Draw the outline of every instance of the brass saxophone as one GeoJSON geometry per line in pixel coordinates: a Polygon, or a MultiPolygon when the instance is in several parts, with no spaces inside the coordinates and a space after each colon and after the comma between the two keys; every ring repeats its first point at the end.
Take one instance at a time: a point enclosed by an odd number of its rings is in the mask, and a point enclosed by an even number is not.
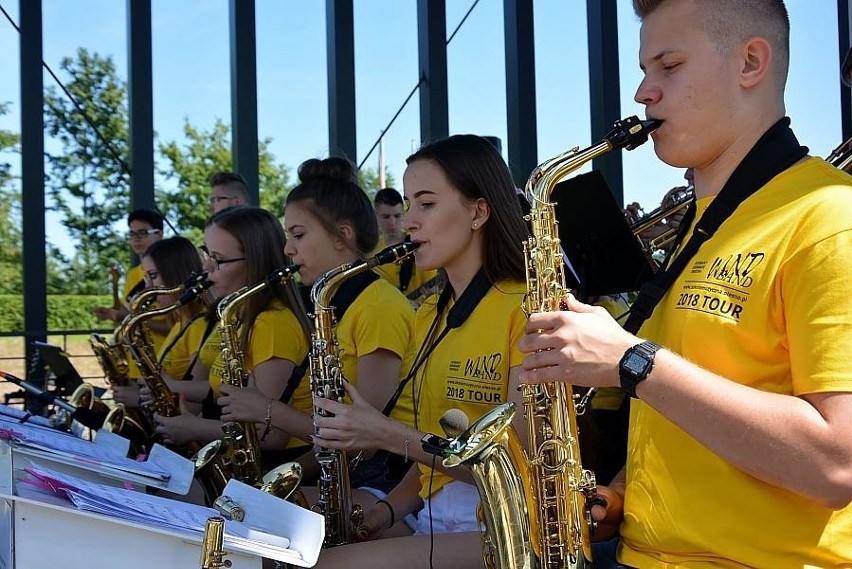
{"type": "MultiPolygon", "coordinates": [[[[108,383],[112,386],[126,387],[131,381],[129,377],[129,350],[125,341],[127,327],[135,316],[150,309],[158,294],[166,293],[170,289],[154,288],[143,291],[131,301],[129,313],[116,328],[112,342],[95,332],[89,336],[89,344],[101,368],[108,383]]],[[[94,395],[93,388],[88,384],[81,384],[68,400],[76,406],[88,408],[96,412],[102,408],[104,418],[103,429],[116,433],[131,441],[131,450],[133,454],[139,454],[147,451],[150,435],[154,429],[151,417],[140,409],[128,409],[120,403],[110,409],[94,395]]],[[[146,338],[148,349],[153,355],[153,349],[150,338],[146,338]]]]}
{"type": "MultiPolygon", "coordinates": [[[[283,499],[288,499],[294,494],[301,479],[301,466],[294,462],[288,462],[270,471],[264,476],[262,469],[260,442],[254,424],[249,422],[229,422],[222,425],[223,438],[209,443],[199,450],[192,459],[195,465],[195,475],[204,488],[206,499],[211,506],[222,493],[229,479],[233,478],[266,491],[283,499]]],[[[298,266],[286,266],[275,271],[258,284],[244,287],[226,296],[218,305],[217,310],[223,359],[225,363],[223,383],[239,387],[245,387],[244,353],[240,347],[238,336],[239,319],[238,308],[244,301],[271,286],[291,284],[293,277],[298,270],[298,266]]],[[[304,504],[303,497],[293,496],[293,501],[300,505],[304,504]]]]}
{"type": "MultiPolygon", "coordinates": [[[[384,249],[369,259],[346,264],[328,271],[316,280],[311,289],[311,298],[314,309],[314,330],[312,334],[309,361],[311,389],[314,396],[343,402],[345,394],[344,383],[345,379],[339,356],[340,350],[335,330],[336,320],[330,301],[337,288],[346,280],[380,265],[399,261],[414,251],[420,244],[408,242],[403,242],[384,249]]],[[[318,486],[318,502],[314,509],[324,516],[326,529],[324,547],[332,547],[350,543],[356,538],[363,540],[366,536],[366,529],[363,524],[363,512],[360,506],[352,503],[348,461],[346,451],[316,447],[315,456],[321,470],[318,486]]],[[[326,411],[315,407],[314,413],[321,416],[329,416],[326,411]]]]}
{"type": "MultiPolygon", "coordinates": [[[[145,302],[144,308],[130,314],[116,331],[116,342],[124,346],[131,355],[139,370],[143,381],[151,393],[151,401],[140,412],[136,409],[127,409],[119,403],[110,413],[105,421],[104,429],[111,430],[122,429],[127,422],[139,425],[147,435],[149,445],[156,439],[152,412],[165,417],[173,417],[181,414],[179,400],[164,381],[161,368],[156,356],[147,323],[150,319],[166,315],[198,299],[213,283],[207,279],[206,273],[198,273],[193,275],[185,282],[173,288],[161,287],[149,289],[155,293],[148,298],[155,298],[159,295],[182,294],[173,304],[159,308],[150,308],[151,302],[145,302]]],[[[191,455],[199,449],[188,446],[175,449],[185,455],[191,455]]]]}
{"type": "MultiPolygon", "coordinates": [[[[570,384],[559,382],[522,386],[523,398],[531,452],[528,457],[511,425],[515,411],[513,402],[495,407],[472,425],[468,430],[446,444],[444,465],[449,466],[469,465],[480,494],[486,532],[483,538],[483,552],[487,566],[501,569],[591,567],[591,533],[595,527],[590,514],[590,503],[596,496],[595,474],[582,468],[576,418],[583,404],[576,405],[570,384]]],[[[528,219],[532,227],[532,235],[524,245],[527,271],[527,294],[524,301],[525,313],[563,310],[567,292],[562,253],[558,236],[555,203],[548,201],[556,184],[585,163],[614,149],[632,149],[642,144],[662,122],[629,117],[615,123],[615,128],[598,143],[583,150],[575,148],[544,162],[533,171],[526,185],[526,192],[532,206],[528,219]]]]}

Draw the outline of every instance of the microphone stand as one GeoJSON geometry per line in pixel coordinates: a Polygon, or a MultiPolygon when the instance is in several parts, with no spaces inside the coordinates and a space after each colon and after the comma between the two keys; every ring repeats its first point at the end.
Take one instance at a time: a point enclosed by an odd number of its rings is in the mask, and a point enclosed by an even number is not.
{"type": "MultiPolygon", "coordinates": [[[[97,430],[101,428],[103,424],[103,418],[88,408],[76,407],[60,397],[29,382],[4,371],[0,371],[0,377],[23,388],[25,392],[32,395],[37,399],[49,405],[53,405],[63,410],[85,427],[90,429],[97,430]]],[[[19,421],[23,423],[32,415],[29,412],[19,421]]]]}

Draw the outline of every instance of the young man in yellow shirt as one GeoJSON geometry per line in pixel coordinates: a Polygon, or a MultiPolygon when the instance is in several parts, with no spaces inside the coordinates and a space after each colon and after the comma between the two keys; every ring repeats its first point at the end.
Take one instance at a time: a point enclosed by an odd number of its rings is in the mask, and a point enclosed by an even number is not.
{"type": "Polygon", "coordinates": [[[622,329],[604,310],[569,299],[567,311],[532,315],[521,347],[525,353],[523,382],[564,381],[586,386],[622,386],[632,397],[627,463],[620,479],[599,491],[608,505],[592,507],[599,524],[598,538],[621,531],[615,559],[607,559],[607,548],[596,548],[596,567],[838,567],[852,564],[852,344],[852,275],[848,268],[852,239],[852,178],[800,147],[785,117],[784,93],[789,57],[789,19],[782,0],[634,0],[634,9],[642,21],[639,61],[645,75],[634,98],[646,107],[647,118],[663,121],[652,136],[658,157],[674,167],[693,168],[697,202],[687,236],[669,264],[669,286],[636,336],[622,329]]]}

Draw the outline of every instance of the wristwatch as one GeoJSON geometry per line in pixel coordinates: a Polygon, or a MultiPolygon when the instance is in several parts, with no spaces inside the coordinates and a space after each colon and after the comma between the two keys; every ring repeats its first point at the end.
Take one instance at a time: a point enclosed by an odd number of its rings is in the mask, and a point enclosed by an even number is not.
{"type": "Polygon", "coordinates": [[[655,353],[662,347],[650,341],[645,341],[632,347],[627,350],[619,363],[619,374],[621,387],[631,398],[636,398],[636,388],[640,382],[646,379],[653,368],[655,353]]]}

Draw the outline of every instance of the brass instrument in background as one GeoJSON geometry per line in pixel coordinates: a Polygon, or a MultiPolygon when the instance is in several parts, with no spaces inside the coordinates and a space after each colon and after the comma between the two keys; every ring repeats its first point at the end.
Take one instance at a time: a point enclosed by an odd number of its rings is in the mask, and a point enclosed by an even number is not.
{"type": "Polygon", "coordinates": [[[442,272],[439,273],[412,291],[405,294],[406,298],[410,301],[415,310],[429,297],[439,291],[446,284],[446,275],[442,272]]]}
{"type": "Polygon", "coordinates": [[[842,170],[847,173],[852,173],[852,136],[844,141],[837,147],[836,147],[825,160],[837,168],[842,170]]]}
{"type": "Polygon", "coordinates": [[[119,283],[121,272],[119,265],[115,264],[109,270],[113,302],[112,309],[119,309],[123,306],[119,295],[119,283]]]}
{"type": "MultiPolygon", "coordinates": [[[[229,479],[233,478],[261,489],[282,499],[289,499],[300,505],[307,505],[304,499],[297,490],[301,477],[301,467],[298,463],[290,462],[279,466],[264,475],[262,465],[260,443],[254,423],[246,422],[229,422],[222,425],[223,438],[209,443],[199,450],[192,459],[195,465],[195,476],[203,486],[208,503],[212,505],[222,493],[229,479]]],[[[245,387],[246,375],[244,367],[245,357],[240,345],[238,330],[241,325],[237,311],[242,303],[271,286],[292,285],[292,278],[298,270],[298,266],[285,266],[275,271],[258,284],[241,288],[222,299],[217,308],[222,357],[225,364],[222,382],[237,387],[245,387]]]]}
{"type": "Polygon", "coordinates": [[[631,231],[637,239],[642,250],[652,267],[656,269],[662,264],[669,249],[677,235],[679,226],[670,222],[673,216],[684,213],[690,204],[695,201],[695,194],[693,185],[681,188],[669,197],[664,204],[650,213],[640,216],[636,219],[629,220],[631,231]],[[653,228],[663,226],[663,230],[649,237],[642,234],[651,231],[653,228]]]}
{"type": "Polygon", "coordinates": [[[224,519],[220,517],[210,517],[207,521],[204,533],[202,540],[200,565],[201,569],[218,569],[231,567],[232,561],[223,559],[228,553],[223,549],[224,533],[224,519]]]}
{"type": "MultiPolygon", "coordinates": [[[[596,484],[593,473],[582,468],[577,425],[578,404],[569,383],[557,382],[522,386],[526,421],[528,427],[530,456],[525,452],[511,424],[515,411],[513,402],[495,407],[449,444],[443,452],[445,466],[468,465],[480,494],[485,527],[483,547],[486,566],[499,569],[580,568],[592,567],[590,534],[594,527],[589,506],[596,497],[596,484]]],[[[615,128],[600,142],[584,150],[572,149],[539,165],[528,180],[525,190],[532,206],[528,217],[533,233],[524,245],[527,270],[527,292],[523,308],[529,313],[563,310],[567,292],[554,203],[549,201],[553,188],[583,164],[614,149],[632,149],[644,143],[661,122],[630,117],[615,123],[615,128]]]]}
{"type": "MultiPolygon", "coordinates": [[[[409,242],[403,242],[384,249],[369,259],[346,264],[326,272],[316,280],[311,289],[311,298],[313,305],[314,330],[311,336],[309,363],[311,389],[314,396],[342,402],[345,396],[344,383],[345,379],[339,356],[340,350],[336,334],[336,321],[331,301],[332,296],[344,281],[380,265],[400,261],[414,251],[420,244],[409,242]]],[[[361,507],[352,503],[348,460],[346,451],[316,447],[315,456],[321,470],[318,486],[318,502],[315,509],[324,516],[326,529],[324,547],[332,547],[349,543],[356,539],[361,541],[367,537],[361,507]]],[[[326,411],[315,407],[314,415],[329,416],[326,411]]]]}

